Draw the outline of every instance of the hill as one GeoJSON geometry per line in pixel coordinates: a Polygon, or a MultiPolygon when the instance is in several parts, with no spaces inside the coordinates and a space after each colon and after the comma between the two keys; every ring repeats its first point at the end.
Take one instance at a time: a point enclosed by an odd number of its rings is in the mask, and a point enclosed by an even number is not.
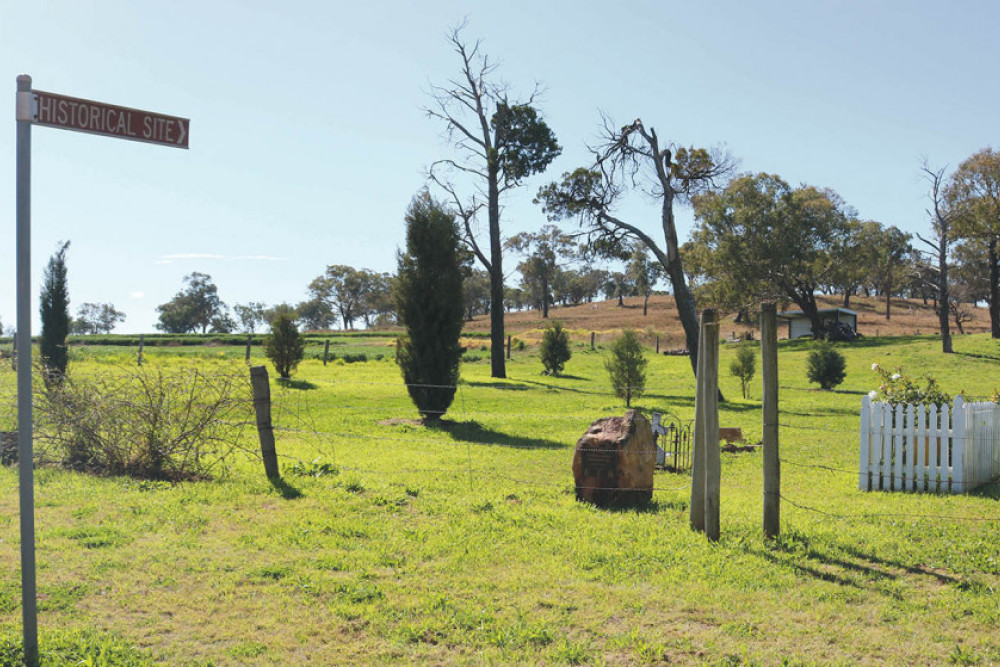
{"type": "MultiPolygon", "coordinates": [[[[597,302],[574,306],[550,308],[550,316],[547,321],[541,317],[540,310],[531,310],[508,313],[505,320],[507,333],[526,340],[535,340],[548,321],[560,321],[579,338],[588,337],[590,332],[595,332],[599,341],[609,339],[624,328],[630,328],[661,336],[661,344],[668,349],[684,346],[684,337],[672,295],[656,295],[650,298],[647,315],[643,316],[642,297],[625,298],[623,306],[619,307],[616,300],[597,302]]],[[[920,299],[892,299],[891,319],[885,319],[885,304],[881,298],[852,297],[850,308],[858,313],[858,331],[868,337],[932,334],[938,331],[937,319],[932,302],[925,303],[920,299]]],[[[970,308],[973,320],[963,325],[966,333],[983,333],[989,331],[989,316],[986,308],[970,308]]],[[[723,313],[721,336],[726,337],[743,333],[754,328],[733,322],[734,313],[723,313]]],[[[466,332],[489,332],[489,316],[480,316],[465,325],[466,332]]],[[[821,308],[842,306],[842,296],[818,296],[821,308]]],[[[952,335],[958,335],[957,328],[952,324],[952,335]]]]}

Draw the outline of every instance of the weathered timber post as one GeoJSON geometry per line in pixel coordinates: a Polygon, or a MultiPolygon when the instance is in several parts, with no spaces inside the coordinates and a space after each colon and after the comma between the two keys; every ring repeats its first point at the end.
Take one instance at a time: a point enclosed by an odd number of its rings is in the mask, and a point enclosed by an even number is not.
{"type": "Polygon", "coordinates": [[[591,338],[590,342],[591,346],[591,350],[594,351],[595,349],[595,332],[591,332],[591,338]]]}
{"type": "Polygon", "coordinates": [[[323,365],[326,366],[328,362],[329,354],[330,342],[328,338],[325,342],[323,356],[323,365]]]}
{"type": "MultiPolygon", "coordinates": [[[[699,350],[708,349],[714,340],[714,354],[698,354],[695,407],[694,444],[692,456],[692,481],[689,519],[692,529],[702,532],[706,531],[706,519],[709,513],[706,491],[709,487],[709,451],[714,450],[716,471],[720,465],[718,446],[718,312],[713,309],[704,309],[699,334],[699,350]],[[709,371],[710,361],[715,371],[709,371]]],[[[718,495],[716,495],[714,512],[718,513],[718,495]]],[[[718,491],[718,475],[713,486],[718,491]]]]}
{"type": "Polygon", "coordinates": [[[705,331],[703,342],[699,349],[705,358],[705,376],[704,380],[705,410],[703,444],[705,448],[705,531],[709,540],[718,541],[720,537],[720,511],[721,457],[719,445],[718,388],[719,342],[720,329],[717,311],[712,310],[703,327],[705,331]]]}
{"type": "Polygon", "coordinates": [[[251,352],[252,338],[252,334],[248,334],[247,337],[245,353],[245,363],[249,366],[251,362],[251,352]]]}
{"type": "Polygon", "coordinates": [[[266,475],[270,479],[280,479],[271,416],[271,406],[268,374],[265,366],[253,366],[251,370],[251,379],[257,427],[261,446],[261,452],[266,475]]]}
{"type": "Polygon", "coordinates": [[[762,370],[763,474],[763,531],[766,538],[776,538],[780,531],[780,470],[778,416],[778,380],[776,303],[763,303],[761,313],[762,370]]]}
{"type": "Polygon", "coordinates": [[[144,334],[140,334],[138,351],[137,360],[138,366],[142,367],[143,363],[144,339],[144,334]]]}
{"type": "Polygon", "coordinates": [[[511,342],[512,338],[511,335],[507,335],[506,352],[506,359],[509,360],[511,359],[511,342]]]}
{"type": "Polygon", "coordinates": [[[660,354],[660,337],[657,333],[656,338],[656,354],[660,354]]]}

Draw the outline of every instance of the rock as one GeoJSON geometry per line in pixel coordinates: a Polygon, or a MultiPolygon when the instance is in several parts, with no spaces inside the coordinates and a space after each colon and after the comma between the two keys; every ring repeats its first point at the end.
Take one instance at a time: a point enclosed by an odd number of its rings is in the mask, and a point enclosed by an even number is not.
{"type": "Polygon", "coordinates": [[[642,414],[629,409],[623,417],[612,417],[599,419],[593,423],[579,440],[574,451],[573,466],[577,499],[604,507],[613,506],[617,507],[641,505],[649,502],[652,496],[656,451],[650,423],[642,414]]]}

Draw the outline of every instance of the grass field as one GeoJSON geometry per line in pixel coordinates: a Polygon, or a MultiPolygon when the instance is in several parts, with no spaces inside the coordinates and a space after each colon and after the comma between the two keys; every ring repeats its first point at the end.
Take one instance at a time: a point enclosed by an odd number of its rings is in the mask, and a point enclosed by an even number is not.
{"type": "MultiPolygon", "coordinates": [[[[592,420],[625,411],[608,387],[601,350],[578,342],[563,378],[544,377],[534,347],[515,353],[505,381],[490,379],[487,353],[471,348],[455,402],[442,428],[420,427],[392,359],[357,363],[305,361],[292,384],[272,383],[284,485],[271,486],[254,456],[233,460],[230,473],[212,481],[176,484],[94,477],[45,466],[36,470],[39,618],[44,664],[283,665],[303,664],[872,665],[994,664],[1000,662],[1000,484],[963,496],[858,492],[857,485],[858,416],[861,397],[875,386],[874,362],[915,375],[931,371],[947,392],[986,397],[1000,384],[1000,345],[981,334],[956,338],[957,354],[945,357],[933,337],[870,338],[842,349],[848,358],[847,380],[834,392],[817,391],[805,380],[806,341],[781,343],[782,536],[772,543],[761,537],[761,462],[759,453],[723,454],[722,540],[713,545],[687,527],[688,476],[657,472],[653,503],[641,510],[605,511],[574,501],[571,448],[592,420]]],[[[16,664],[20,630],[19,546],[16,468],[0,469],[0,664],[16,664]]],[[[650,355],[648,390],[637,407],[692,418],[694,383],[687,358],[650,355]]],[[[759,375],[751,399],[741,400],[737,381],[726,373],[733,350],[723,349],[721,426],[740,426],[751,441],[760,439],[759,375]]],[[[173,368],[241,365],[241,348],[147,348],[147,363],[173,368]]],[[[116,373],[135,353],[96,348],[74,351],[73,373],[116,373]]],[[[0,388],[14,386],[7,364],[0,368],[0,388]]]]}

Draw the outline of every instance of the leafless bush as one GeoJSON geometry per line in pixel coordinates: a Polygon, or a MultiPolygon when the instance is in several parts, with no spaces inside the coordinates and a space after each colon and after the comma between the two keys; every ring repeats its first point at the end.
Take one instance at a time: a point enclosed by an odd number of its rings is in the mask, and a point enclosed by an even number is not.
{"type": "Polygon", "coordinates": [[[35,443],[40,458],[58,461],[67,467],[99,473],[152,479],[175,480],[203,478],[218,470],[235,450],[242,448],[252,416],[252,405],[248,377],[241,371],[205,372],[193,367],[179,371],[145,366],[85,377],[70,375],[59,388],[37,393],[35,399],[36,426],[35,443]]]}

